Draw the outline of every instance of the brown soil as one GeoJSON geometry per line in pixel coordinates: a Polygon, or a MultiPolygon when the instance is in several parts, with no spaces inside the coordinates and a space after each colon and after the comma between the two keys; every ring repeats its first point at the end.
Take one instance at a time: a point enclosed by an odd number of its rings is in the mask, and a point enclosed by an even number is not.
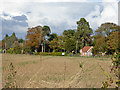
{"type": "MultiPolygon", "coordinates": [[[[16,78],[17,84],[20,88],[61,88],[99,88],[102,86],[102,82],[106,80],[107,80],[107,78],[104,74],[100,67],[101,66],[108,74],[110,71],[111,60],[110,58],[96,57],[88,57],[90,58],[84,57],[77,57],[59,56],[43,56],[27,55],[23,55],[7,54],[3,54],[2,57],[2,86],[4,87],[6,80],[5,80],[8,74],[8,68],[10,63],[12,62],[17,72],[16,78]],[[83,67],[81,69],[80,67],[80,63],[82,63],[83,67]]],[[[112,85],[111,87],[113,87],[112,85]]]]}

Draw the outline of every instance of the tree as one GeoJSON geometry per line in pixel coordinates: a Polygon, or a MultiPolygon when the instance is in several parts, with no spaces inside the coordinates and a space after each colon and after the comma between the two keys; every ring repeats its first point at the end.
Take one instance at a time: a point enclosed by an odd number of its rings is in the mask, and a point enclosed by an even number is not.
{"type": "Polygon", "coordinates": [[[63,37],[61,36],[57,36],[57,38],[55,38],[49,42],[49,46],[52,50],[53,48],[53,52],[58,51],[62,51],[63,48],[64,50],[63,45],[63,37]]]}
{"type": "Polygon", "coordinates": [[[16,42],[14,42],[14,46],[13,49],[15,54],[21,54],[22,47],[20,46],[18,41],[16,42]]]}
{"type": "Polygon", "coordinates": [[[49,26],[43,26],[42,30],[43,32],[44,37],[45,36],[49,36],[51,31],[49,26]]]}
{"type": "Polygon", "coordinates": [[[54,38],[54,39],[49,42],[49,47],[53,49],[53,52],[55,52],[55,50],[58,46],[58,40],[54,38]]]}
{"type": "Polygon", "coordinates": [[[118,26],[117,25],[113,23],[108,22],[106,23],[101,24],[100,28],[99,26],[98,29],[95,31],[100,34],[100,33],[105,35],[108,36],[113,32],[118,31],[118,26]]]}
{"type": "Polygon", "coordinates": [[[113,54],[114,52],[118,52],[119,48],[119,35],[120,33],[118,32],[113,32],[112,34],[108,36],[107,45],[107,52],[113,54]]]}
{"type": "Polygon", "coordinates": [[[54,39],[54,38],[57,39],[57,34],[56,33],[52,33],[52,35],[51,33],[48,40],[50,41],[54,39]]]}
{"type": "MultiPolygon", "coordinates": [[[[118,37],[118,32],[119,32],[120,27],[117,25],[113,23],[103,23],[103,24],[102,23],[100,27],[98,27],[98,29],[95,32],[96,35],[100,36],[100,35],[105,37],[105,39],[102,40],[102,38],[101,37],[99,37],[98,42],[100,38],[101,38],[102,41],[104,40],[104,42],[102,42],[102,44],[99,45],[99,47],[103,47],[104,48],[103,51],[105,51],[107,54],[113,54],[115,52],[115,47],[118,47],[115,45],[115,43],[118,45],[118,43],[117,42],[119,42],[117,38],[118,37]],[[116,39],[116,42],[115,42],[115,39],[116,39]],[[116,34],[116,35],[115,35],[116,34]],[[115,46],[115,47],[114,47],[115,46]],[[106,49],[105,49],[106,48],[106,49]]],[[[97,39],[96,39],[97,40],[97,39]]],[[[96,46],[96,45],[95,45],[96,46]]]]}
{"type": "Polygon", "coordinates": [[[7,36],[9,35],[7,33],[5,37],[3,40],[3,41],[5,44],[5,49],[8,49],[12,47],[10,46],[12,46],[14,42],[18,40],[14,32],[13,32],[11,36],[7,36]]]}
{"type": "Polygon", "coordinates": [[[99,53],[102,52],[104,53],[106,50],[106,42],[105,41],[106,37],[103,35],[95,35],[94,38],[94,49],[93,50],[95,51],[93,51],[95,55],[97,54],[101,54],[99,53]]]}
{"type": "Polygon", "coordinates": [[[64,36],[58,36],[58,51],[59,51],[63,52],[61,51],[66,49],[64,47],[63,37],[64,36]]]}
{"type": "Polygon", "coordinates": [[[66,30],[63,33],[64,48],[65,48],[65,50],[67,50],[68,52],[71,52],[72,50],[75,50],[75,44],[74,43],[75,42],[75,30],[69,29],[69,30],[66,30]],[[68,48],[67,46],[69,46],[68,48]],[[73,42],[72,41],[73,41],[73,42]],[[71,43],[72,42],[72,43],[71,43]],[[71,48],[71,49],[70,48],[71,48]]]}
{"type": "Polygon", "coordinates": [[[25,41],[22,39],[23,38],[19,39],[18,40],[19,43],[23,43],[25,41]]]}
{"type": "Polygon", "coordinates": [[[40,43],[43,43],[43,38],[42,31],[42,27],[40,26],[35,26],[37,27],[28,28],[27,34],[26,37],[26,42],[27,46],[31,48],[32,50],[33,51],[39,48],[40,47],[40,43]]]}
{"type": "MultiPolygon", "coordinates": [[[[46,38],[44,37],[49,36],[50,36],[50,34],[51,30],[50,30],[49,26],[43,26],[42,31],[43,38],[44,50],[45,53],[45,42],[46,38]]],[[[43,51],[43,44],[42,46],[42,53],[43,51]]]]}
{"type": "Polygon", "coordinates": [[[37,50],[41,47],[39,46],[42,46],[42,53],[43,51],[43,47],[44,47],[44,51],[45,51],[45,37],[48,36],[49,36],[50,32],[50,28],[47,26],[42,26],[44,27],[40,26],[35,26],[37,27],[28,28],[26,39],[27,44],[30,48],[31,46],[32,51],[37,50]],[[44,46],[43,46],[43,45],[44,45],[44,46]]]}
{"type": "Polygon", "coordinates": [[[91,28],[90,27],[89,22],[88,22],[83,18],[82,18],[78,21],[77,22],[77,26],[78,24],[77,29],[77,33],[76,31],[75,36],[76,42],[79,42],[79,48],[83,48],[85,46],[89,45],[91,42],[91,37],[90,36],[93,32],[91,28]]]}
{"type": "Polygon", "coordinates": [[[64,41],[65,41],[71,38],[74,38],[75,30],[69,29],[70,30],[65,30],[63,33],[64,41]]]}
{"type": "Polygon", "coordinates": [[[75,51],[75,46],[76,44],[74,39],[70,38],[71,39],[67,39],[65,43],[65,47],[64,45],[65,49],[66,50],[69,52],[73,51],[74,49],[75,51]]]}

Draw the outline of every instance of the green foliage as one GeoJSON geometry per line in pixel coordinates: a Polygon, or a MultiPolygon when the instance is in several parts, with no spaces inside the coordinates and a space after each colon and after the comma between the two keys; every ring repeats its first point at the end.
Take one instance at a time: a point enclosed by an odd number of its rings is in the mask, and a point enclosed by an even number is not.
{"type": "Polygon", "coordinates": [[[85,18],[81,18],[78,22],[77,20],[77,26],[78,24],[77,28],[77,32],[75,34],[75,39],[78,40],[79,44],[79,47],[77,48],[83,48],[83,47],[91,44],[91,37],[90,36],[93,32],[91,28],[90,27],[89,22],[86,21],[85,18]]]}
{"type": "Polygon", "coordinates": [[[11,48],[7,50],[7,53],[13,54],[14,52],[14,48],[11,48]]]}
{"type": "Polygon", "coordinates": [[[21,54],[21,48],[19,47],[16,49],[14,49],[14,53],[17,54],[21,54]]]}
{"type": "Polygon", "coordinates": [[[2,53],[2,49],[0,49],[0,53],[2,53]]]}
{"type": "Polygon", "coordinates": [[[19,43],[23,43],[25,41],[22,39],[23,38],[19,39],[18,40],[19,43]]]}
{"type": "Polygon", "coordinates": [[[74,39],[68,39],[67,41],[66,39],[65,46],[65,50],[67,50],[69,52],[73,51],[74,49],[75,51],[75,46],[76,44],[74,39]]]}
{"type": "Polygon", "coordinates": [[[60,51],[62,51],[63,47],[63,37],[61,36],[57,36],[57,38],[55,38],[49,42],[49,46],[52,50],[53,48],[53,52],[60,51]]]}
{"type": "Polygon", "coordinates": [[[73,30],[69,29],[71,30],[66,30],[63,32],[64,40],[65,41],[71,38],[74,38],[75,30],[73,30]]]}
{"type": "Polygon", "coordinates": [[[75,50],[75,45],[76,47],[74,35],[75,34],[75,30],[73,30],[69,29],[71,30],[65,30],[63,33],[63,35],[64,47],[67,52],[72,52],[70,51],[75,50]]]}
{"type": "MultiPolygon", "coordinates": [[[[62,53],[64,52],[35,52],[32,54],[36,55],[49,56],[62,56],[62,53]]],[[[64,56],[68,55],[67,54],[66,52],[64,56]]]]}
{"type": "Polygon", "coordinates": [[[11,48],[15,41],[17,41],[17,38],[14,32],[13,33],[11,36],[8,36],[6,33],[6,35],[3,41],[4,41],[5,45],[6,50],[7,49],[11,48]]]}
{"type": "Polygon", "coordinates": [[[49,39],[47,40],[52,41],[54,39],[58,39],[57,34],[56,33],[52,33],[49,37],[49,39]]]}
{"type": "Polygon", "coordinates": [[[30,47],[26,46],[25,44],[23,47],[23,53],[26,54],[31,52],[31,51],[30,47]]]}
{"type": "Polygon", "coordinates": [[[107,39],[108,39],[107,42],[107,53],[110,53],[110,51],[113,55],[113,53],[118,51],[119,49],[119,35],[120,33],[118,32],[112,32],[114,33],[110,33],[112,34],[108,36],[107,39]]]}
{"type": "Polygon", "coordinates": [[[17,70],[16,72],[15,68],[12,63],[10,63],[9,68],[9,72],[7,76],[5,87],[6,88],[17,88],[16,80],[15,76],[16,77],[17,70]]]}
{"type": "Polygon", "coordinates": [[[118,26],[116,24],[112,23],[108,23],[110,22],[101,24],[100,28],[99,26],[98,29],[95,31],[99,34],[106,35],[108,36],[113,32],[119,31],[118,30],[118,26]]]}
{"type": "Polygon", "coordinates": [[[99,55],[101,51],[103,54],[105,52],[107,47],[105,46],[107,46],[105,40],[106,39],[104,35],[95,35],[94,38],[94,45],[95,43],[94,47],[94,51],[93,51],[95,55],[99,55]]]}
{"type": "Polygon", "coordinates": [[[17,54],[21,54],[22,47],[18,45],[20,44],[17,42],[13,43],[15,44],[14,47],[14,53],[17,54]]]}
{"type": "Polygon", "coordinates": [[[84,68],[83,67],[84,62],[80,62],[79,65],[80,68],[84,68]]]}
{"type": "Polygon", "coordinates": [[[120,26],[117,25],[113,23],[103,23],[103,25],[102,23],[100,27],[98,27],[98,28],[95,32],[96,35],[94,37],[94,43],[95,51],[97,51],[96,54],[98,54],[100,52],[106,52],[106,54],[110,54],[113,55],[113,53],[117,51],[118,49],[119,51],[119,34],[120,26]]]}
{"type": "Polygon", "coordinates": [[[49,26],[43,26],[42,30],[43,32],[44,37],[45,36],[49,36],[51,31],[49,26]]]}

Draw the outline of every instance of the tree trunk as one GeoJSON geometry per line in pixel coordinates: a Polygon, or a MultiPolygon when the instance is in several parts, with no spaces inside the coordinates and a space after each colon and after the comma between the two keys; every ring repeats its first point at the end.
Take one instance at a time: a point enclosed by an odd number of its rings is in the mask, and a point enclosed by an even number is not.
{"type": "Polygon", "coordinates": [[[78,41],[76,41],[76,55],[77,53],[77,49],[78,41]]]}
{"type": "Polygon", "coordinates": [[[44,42],[44,53],[45,51],[45,40],[44,42]]]}
{"type": "Polygon", "coordinates": [[[42,46],[42,53],[43,51],[43,44],[42,46]]]}

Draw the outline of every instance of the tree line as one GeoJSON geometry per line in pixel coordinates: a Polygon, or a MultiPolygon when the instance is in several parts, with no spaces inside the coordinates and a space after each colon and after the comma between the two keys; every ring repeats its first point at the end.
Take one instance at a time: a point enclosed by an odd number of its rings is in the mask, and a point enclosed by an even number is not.
{"type": "Polygon", "coordinates": [[[101,26],[96,29],[94,33],[93,30],[90,26],[89,22],[84,18],[80,18],[80,20],[76,22],[77,26],[76,29],[72,29],[66,30],[63,31],[62,35],[59,35],[55,33],[51,33],[51,30],[49,26],[39,26],[28,28],[27,34],[25,38],[25,40],[17,38],[14,32],[13,33],[11,36],[6,35],[2,41],[2,49],[5,50],[6,50],[6,52],[18,53],[22,53],[39,52],[67,52],[69,53],[73,51],[76,53],[80,53],[80,49],[81,49],[85,46],[92,46],[94,47],[92,51],[93,54],[95,55],[99,55],[102,53],[110,54],[114,54],[115,52],[119,52],[120,50],[119,37],[120,39],[120,26],[116,25],[118,24],[108,22],[106,23],[101,24],[101,26]]]}

